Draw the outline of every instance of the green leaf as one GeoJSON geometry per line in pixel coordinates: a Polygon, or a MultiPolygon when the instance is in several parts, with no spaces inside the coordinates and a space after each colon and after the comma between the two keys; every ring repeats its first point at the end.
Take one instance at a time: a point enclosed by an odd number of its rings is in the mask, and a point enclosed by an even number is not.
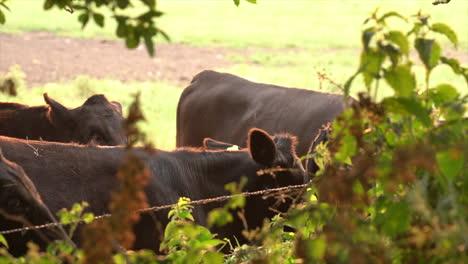
{"type": "Polygon", "coordinates": [[[309,253],[311,258],[315,260],[322,260],[326,252],[327,245],[325,239],[320,237],[312,240],[307,241],[307,250],[309,253]]]}
{"type": "Polygon", "coordinates": [[[54,0],[46,0],[44,3],[44,7],[43,5],[44,10],[47,10],[53,7],[54,3],[54,0]]]}
{"type": "Polygon", "coordinates": [[[355,78],[361,73],[361,69],[360,69],[347,80],[344,86],[344,93],[345,97],[348,97],[350,92],[351,86],[355,78]]]}
{"type": "Polygon", "coordinates": [[[360,67],[367,89],[370,90],[371,85],[374,79],[380,78],[380,70],[383,62],[385,58],[385,54],[375,49],[370,49],[367,51],[363,50],[361,54],[360,67]]]}
{"type": "Polygon", "coordinates": [[[380,213],[376,215],[375,221],[377,225],[381,227],[382,232],[391,237],[395,237],[409,229],[411,218],[411,211],[408,205],[405,201],[398,201],[400,202],[389,204],[387,205],[384,211],[384,213],[380,213]]]}
{"type": "Polygon", "coordinates": [[[409,54],[409,45],[408,38],[402,32],[398,31],[391,31],[387,34],[386,35],[386,39],[391,42],[395,44],[400,48],[401,52],[407,55],[409,54]]]}
{"type": "Polygon", "coordinates": [[[369,44],[372,38],[376,33],[376,29],[375,27],[371,27],[364,30],[361,37],[362,43],[363,46],[366,51],[369,49],[369,44]]]}
{"type": "Polygon", "coordinates": [[[203,262],[201,263],[206,263],[221,264],[225,261],[224,260],[223,254],[222,254],[218,252],[206,252],[203,256],[203,262]]]}
{"type": "Polygon", "coordinates": [[[397,65],[399,61],[401,54],[400,50],[395,46],[391,44],[383,44],[383,43],[379,41],[378,44],[379,49],[385,53],[390,59],[392,63],[392,65],[397,65]]]}
{"type": "Polygon", "coordinates": [[[250,3],[255,4],[257,3],[257,0],[245,0],[250,3]]]}
{"type": "Polygon", "coordinates": [[[6,21],[4,13],[0,10],[0,24],[4,24],[6,21]]]}
{"type": "Polygon", "coordinates": [[[451,149],[446,151],[437,153],[436,158],[440,169],[444,176],[446,176],[448,180],[454,180],[463,168],[464,160],[464,153],[458,149],[451,149]]]}
{"type": "Polygon", "coordinates": [[[157,32],[163,36],[166,41],[170,42],[171,40],[168,34],[164,31],[159,28],[157,28],[157,32]]]}
{"type": "Polygon", "coordinates": [[[363,72],[366,72],[370,74],[374,77],[378,77],[378,76],[380,72],[381,66],[384,60],[385,56],[383,53],[374,49],[370,49],[370,50],[361,54],[361,60],[360,64],[363,70],[363,72]]]}
{"type": "Polygon", "coordinates": [[[419,56],[421,60],[424,64],[427,70],[430,71],[437,65],[440,58],[441,53],[441,49],[439,45],[435,40],[431,39],[417,38],[415,41],[415,48],[417,49],[419,56]]]}
{"type": "Polygon", "coordinates": [[[94,220],[94,216],[93,213],[85,213],[82,217],[83,221],[88,224],[92,222],[94,220]]]}
{"type": "Polygon", "coordinates": [[[93,18],[96,24],[100,26],[102,28],[104,25],[104,17],[103,15],[98,13],[94,13],[93,18]]]}
{"type": "Polygon", "coordinates": [[[116,35],[121,38],[124,38],[125,37],[127,33],[127,30],[128,26],[124,23],[126,22],[119,22],[116,30],[116,35]]]}
{"type": "Polygon", "coordinates": [[[144,35],[144,40],[146,48],[150,56],[153,57],[154,55],[154,44],[151,36],[147,34],[148,35],[144,35]]]}
{"type": "Polygon", "coordinates": [[[462,67],[457,59],[451,58],[449,58],[442,56],[440,59],[441,62],[448,65],[452,70],[455,73],[459,75],[462,75],[465,79],[466,83],[468,83],[468,68],[462,67]]]}
{"type": "Polygon", "coordinates": [[[2,2],[1,4],[0,2],[0,5],[4,7],[6,10],[10,11],[9,7],[6,5],[4,5],[6,4],[2,2]]]}
{"type": "Polygon", "coordinates": [[[208,216],[207,220],[208,226],[215,226],[213,225],[219,226],[223,226],[233,221],[233,218],[231,214],[226,209],[222,208],[218,208],[211,210],[211,211],[208,216]]]}
{"type": "Polygon", "coordinates": [[[435,23],[431,26],[431,30],[438,33],[445,35],[454,45],[456,48],[458,45],[458,40],[457,36],[455,32],[452,28],[447,25],[443,23],[435,23]]]}
{"type": "Polygon", "coordinates": [[[124,9],[128,7],[129,3],[129,0],[117,0],[117,5],[120,9],[124,9]]]}
{"type": "Polygon", "coordinates": [[[356,140],[354,136],[349,134],[346,134],[341,140],[341,145],[338,152],[335,154],[335,158],[337,161],[352,165],[351,158],[357,151],[357,145],[356,140]]]}
{"type": "Polygon", "coordinates": [[[8,244],[4,236],[0,234],[0,244],[4,245],[7,249],[8,248],[8,244]]]}
{"type": "Polygon", "coordinates": [[[379,23],[385,23],[385,20],[388,18],[393,17],[397,17],[405,21],[407,21],[406,17],[405,17],[397,12],[393,11],[389,11],[391,12],[388,12],[383,15],[377,20],[379,23]]]}
{"type": "Polygon", "coordinates": [[[392,87],[395,92],[395,95],[399,97],[411,97],[414,93],[415,88],[416,84],[415,76],[411,70],[411,66],[408,64],[404,65],[399,65],[389,70],[384,70],[384,77],[387,83],[392,87]]]}
{"type": "Polygon", "coordinates": [[[386,98],[383,103],[387,112],[404,114],[408,114],[413,116],[419,120],[422,124],[428,127],[433,123],[428,113],[428,111],[422,104],[420,100],[413,98],[398,98],[394,97],[392,98],[386,98]]]}
{"type": "Polygon", "coordinates": [[[149,21],[154,17],[159,17],[163,15],[165,13],[155,10],[151,10],[139,16],[138,18],[143,21],[149,21]]]}
{"type": "Polygon", "coordinates": [[[126,44],[127,48],[131,49],[136,48],[139,44],[140,39],[139,38],[136,34],[136,32],[133,27],[129,26],[127,28],[126,40],[126,44]]]}
{"type": "Polygon", "coordinates": [[[89,20],[89,15],[88,13],[85,13],[81,14],[78,18],[78,19],[82,24],[82,30],[85,27],[89,20]]]}
{"type": "Polygon", "coordinates": [[[456,88],[449,84],[440,84],[437,86],[429,90],[429,95],[432,100],[433,100],[436,106],[439,106],[454,100],[455,99],[459,96],[459,94],[456,88]]]}
{"type": "Polygon", "coordinates": [[[240,4],[240,0],[233,0],[236,6],[239,6],[240,4]]]}
{"type": "Polygon", "coordinates": [[[142,0],[145,4],[147,6],[153,9],[154,8],[156,7],[156,0],[142,0]]]}

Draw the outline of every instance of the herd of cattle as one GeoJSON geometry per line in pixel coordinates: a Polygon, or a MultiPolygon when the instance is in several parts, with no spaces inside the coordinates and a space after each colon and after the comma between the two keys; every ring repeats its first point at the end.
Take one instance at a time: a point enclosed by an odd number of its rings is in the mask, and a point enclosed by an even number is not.
{"type": "MultiPolygon", "coordinates": [[[[298,157],[311,153],[318,142],[327,138],[320,133],[322,126],[333,120],[352,100],[345,102],[345,98],[339,95],[251,82],[230,74],[211,71],[203,71],[195,76],[180,98],[177,111],[177,149],[173,151],[155,149],[153,155],[138,147],[132,150],[143,160],[151,172],[151,178],[145,189],[149,204],[155,206],[176,203],[179,197],[188,197],[194,200],[216,197],[228,194],[224,187],[228,182],[238,182],[243,175],[248,179],[244,192],[307,183],[317,169],[312,160],[305,162],[305,168],[298,157]],[[269,174],[257,175],[258,170],[279,167],[285,169],[269,174]],[[227,150],[234,144],[240,146],[241,150],[227,150]]],[[[110,101],[103,95],[95,95],[87,99],[82,106],[70,110],[44,93],[45,106],[30,106],[14,103],[0,103],[0,159],[0,232],[28,225],[38,225],[53,221],[50,211],[55,212],[63,208],[69,208],[75,203],[87,200],[91,212],[97,215],[108,213],[111,192],[120,184],[115,176],[124,153],[126,140],[122,125],[122,106],[117,102],[110,101]]],[[[211,230],[223,238],[234,238],[244,243],[242,232],[245,224],[251,229],[261,226],[263,219],[275,215],[270,209],[277,200],[253,196],[246,199],[245,219],[236,218],[231,224],[211,230]]],[[[144,214],[134,229],[136,234],[135,249],[145,248],[158,250],[162,235],[162,228],[168,223],[167,210],[144,214]]],[[[58,238],[55,232],[46,229],[6,234],[10,252],[14,255],[25,254],[26,242],[31,240],[43,247],[52,240],[58,238]]],[[[213,203],[195,206],[193,213],[197,222],[205,226],[208,212],[223,203],[213,203]]],[[[287,210],[287,202],[279,205],[279,210],[287,210]]],[[[77,236],[75,242],[80,242],[77,236]]]]}

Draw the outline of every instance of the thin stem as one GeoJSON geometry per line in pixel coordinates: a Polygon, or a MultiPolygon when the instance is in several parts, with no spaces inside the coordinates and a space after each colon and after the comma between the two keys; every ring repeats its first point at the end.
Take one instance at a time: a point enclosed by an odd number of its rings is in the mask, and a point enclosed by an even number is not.
{"type": "Polygon", "coordinates": [[[429,97],[428,93],[429,89],[429,84],[430,70],[428,69],[426,69],[425,81],[426,87],[426,92],[425,97],[426,105],[427,105],[429,101],[429,97]]]}
{"type": "Polygon", "coordinates": [[[373,97],[374,102],[377,102],[377,98],[379,83],[380,78],[377,78],[375,84],[374,96],[373,97]]]}

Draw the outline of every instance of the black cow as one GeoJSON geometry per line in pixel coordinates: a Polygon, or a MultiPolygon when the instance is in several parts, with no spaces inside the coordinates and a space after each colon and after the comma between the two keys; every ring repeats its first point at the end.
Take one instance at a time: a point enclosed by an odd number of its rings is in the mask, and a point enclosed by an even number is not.
{"type": "Polygon", "coordinates": [[[118,145],[126,143],[122,123],[123,119],[122,114],[122,108],[119,102],[112,101],[110,103],[104,95],[94,95],[87,99],[83,105],[74,109],[67,108],[44,93],[44,99],[47,105],[39,106],[32,106],[14,103],[0,103],[0,135],[18,138],[62,142],[73,142],[84,144],[91,142],[101,145],[118,145]]]}
{"type": "MultiPolygon", "coordinates": [[[[34,185],[21,167],[5,158],[0,149],[0,231],[4,231],[21,227],[25,225],[34,225],[43,224],[50,221],[50,215],[34,185]]],[[[11,253],[16,256],[24,252],[26,249],[24,245],[24,239],[32,239],[31,234],[21,237],[21,234],[17,234],[6,235],[9,245],[11,253]]]]}
{"type": "MultiPolygon", "coordinates": [[[[224,187],[228,182],[239,182],[242,175],[248,178],[244,191],[254,191],[275,187],[299,184],[303,182],[304,170],[295,153],[295,138],[285,134],[277,135],[272,138],[264,131],[252,128],[248,137],[248,149],[239,151],[204,151],[200,149],[181,149],[171,152],[155,149],[155,154],[151,155],[142,149],[131,150],[142,159],[151,171],[151,178],[145,190],[150,206],[176,203],[179,197],[188,197],[193,200],[215,197],[228,194],[224,187]],[[258,170],[277,167],[292,169],[273,174],[256,175],[258,170]]],[[[54,211],[64,207],[68,208],[75,202],[88,201],[91,209],[96,215],[107,213],[111,193],[118,183],[115,176],[124,153],[125,147],[106,147],[66,144],[36,141],[28,141],[4,137],[0,137],[0,145],[11,160],[21,165],[39,190],[46,204],[54,211]]],[[[158,249],[162,232],[155,228],[157,221],[161,227],[167,224],[167,211],[160,211],[151,216],[145,213],[139,224],[135,227],[137,238],[134,246],[136,249],[145,248],[158,249]]],[[[248,197],[245,214],[249,229],[262,225],[264,217],[271,217],[275,214],[268,209],[274,202],[270,199],[265,200],[260,197],[248,197]]],[[[221,237],[236,238],[241,242],[245,241],[241,233],[243,228],[242,221],[237,217],[233,224],[214,230],[221,237]]],[[[225,203],[222,202],[196,206],[193,213],[197,222],[205,226],[208,211],[225,203]]]]}
{"type": "Polygon", "coordinates": [[[255,83],[231,74],[208,71],[203,71],[195,76],[190,84],[183,92],[180,98],[177,111],[177,132],[176,143],[177,147],[188,146],[202,146],[203,139],[207,137],[235,144],[244,147],[246,132],[253,127],[257,127],[271,133],[288,132],[298,137],[299,141],[297,153],[300,157],[306,155],[311,143],[323,125],[334,120],[345,108],[345,101],[349,104],[354,103],[353,99],[345,100],[344,95],[326,93],[294,88],[288,88],[269,84],[255,83]]]}

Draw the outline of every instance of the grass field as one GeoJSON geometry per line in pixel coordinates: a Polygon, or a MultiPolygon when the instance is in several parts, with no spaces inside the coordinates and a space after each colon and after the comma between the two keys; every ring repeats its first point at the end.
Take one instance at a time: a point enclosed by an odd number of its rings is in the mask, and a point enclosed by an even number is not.
{"type": "MultiPolygon", "coordinates": [[[[220,70],[243,76],[256,81],[313,89],[317,90],[320,86],[316,72],[325,72],[338,83],[343,83],[356,69],[359,62],[360,32],[365,18],[379,5],[382,11],[394,10],[406,15],[414,14],[420,9],[431,14],[433,21],[443,22],[452,26],[458,35],[460,44],[456,53],[468,59],[468,0],[453,1],[448,5],[433,6],[430,0],[397,1],[293,0],[288,1],[272,0],[260,0],[256,6],[243,1],[240,7],[235,7],[231,0],[158,0],[159,8],[167,14],[159,21],[159,26],[168,32],[173,43],[185,43],[197,46],[220,46],[235,49],[248,49],[252,51],[248,56],[228,55],[234,66],[220,70]]],[[[143,126],[158,147],[173,148],[175,144],[175,111],[178,98],[183,88],[170,83],[153,82],[137,83],[125,83],[115,80],[97,80],[86,77],[80,77],[68,83],[50,84],[39,87],[21,87],[19,96],[15,98],[6,98],[2,95],[1,100],[19,101],[31,104],[42,104],[42,92],[47,91],[57,99],[70,106],[80,105],[90,93],[104,93],[111,99],[120,101],[127,106],[131,100],[131,95],[138,91],[142,93],[142,100],[148,123],[143,126]]],[[[90,23],[83,32],[77,21],[77,13],[73,14],[57,10],[42,12],[42,1],[34,0],[14,0],[8,3],[11,11],[7,13],[7,23],[0,27],[0,32],[17,33],[28,31],[47,31],[62,35],[77,37],[85,37],[114,38],[114,24],[108,19],[104,30],[90,23]]],[[[448,68],[440,67],[435,71],[433,83],[452,83],[463,93],[468,93],[468,88],[463,80],[453,75],[448,68]]],[[[323,89],[327,91],[340,92],[337,88],[329,84],[324,84],[323,89]]],[[[353,95],[362,90],[362,83],[357,81],[353,89],[353,95]]],[[[382,87],[380,97],[392,93],[387,87],[382,87]]],[[[422,82],[422,67],[418,67],[418,79],[422,82]]],[[[444,47],[452,49],[446,40],[441,38],[444,47]]],[[[398,21],[392,20],[397,26],[398,21]]]]}

